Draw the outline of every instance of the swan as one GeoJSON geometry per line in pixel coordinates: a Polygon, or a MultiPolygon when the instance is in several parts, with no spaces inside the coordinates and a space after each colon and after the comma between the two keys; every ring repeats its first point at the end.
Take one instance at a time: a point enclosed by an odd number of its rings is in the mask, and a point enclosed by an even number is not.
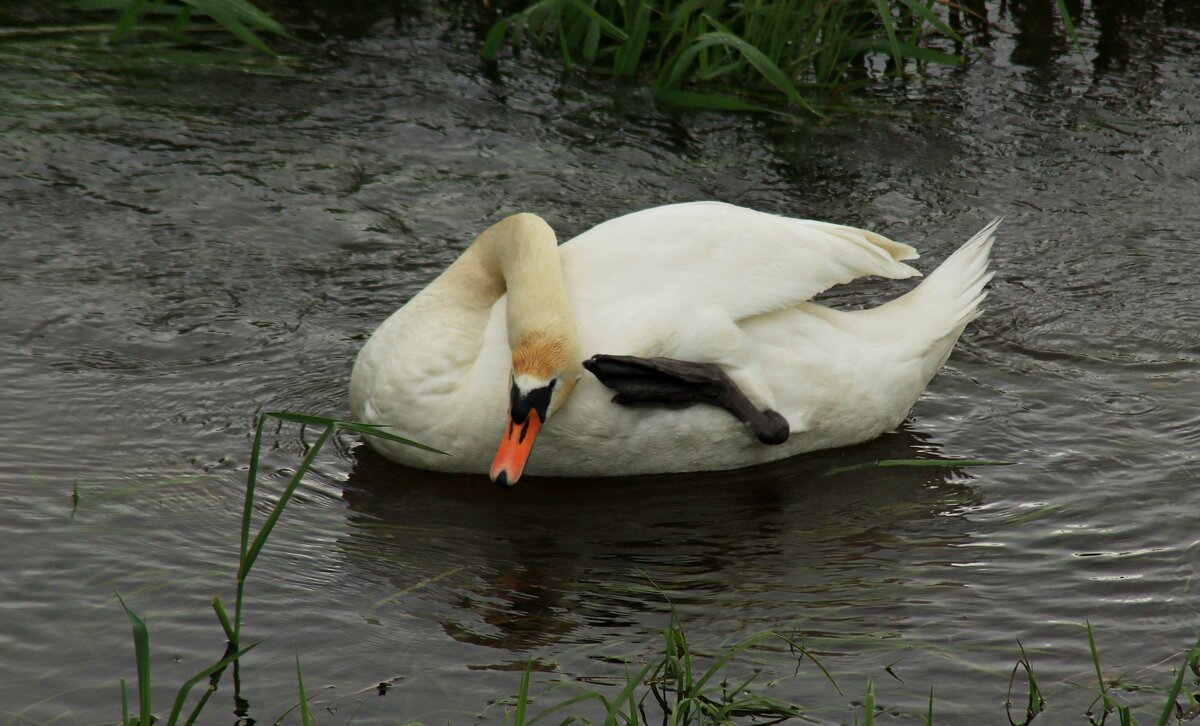
{"type": "Polygon", "coordinates": [[[354,418],[434,447],[447,456],[368,436],[371,445],[389,459],[421,469],[487,473],[501,486],[513,485],[522,475],[603,476],[734,469],[812,451],[864,442],[898,426],[950,353],[965,326],[980,314],[997,219],[978,232],[912,291],[870,310],[840,311],[810,301],[814,294],[868,274],[900,280],[921,274],[903,261],[918,258],[914,248],[868,231],[828,223],[787,218],[718,202],[695,202],[651,208],[606,221],[558,247],[554,230],[536,214],[513,214],[485,230],[450,267],[377,328],[357,355],[350,379],[350,403],[354,418]]]}

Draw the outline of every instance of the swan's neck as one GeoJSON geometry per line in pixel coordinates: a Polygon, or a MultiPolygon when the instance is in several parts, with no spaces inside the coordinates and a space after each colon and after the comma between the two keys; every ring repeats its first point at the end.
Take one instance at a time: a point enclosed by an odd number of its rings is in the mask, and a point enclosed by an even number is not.
{"type": "MultiPolygon", "coordinates": [[[[507,334],[515,365],[543,363],[568,357],[578,365],[577,332],[567,298],[555,233],[544,220],[533,214],[517,214],[503,220],[483,232],[460,258],[437,281],[438,295],[450,302],[486,314],[503,294],[507,291],[507,334]]],[[[540,374],[544,372],[530,369],[529,373],[540,374]]]]}

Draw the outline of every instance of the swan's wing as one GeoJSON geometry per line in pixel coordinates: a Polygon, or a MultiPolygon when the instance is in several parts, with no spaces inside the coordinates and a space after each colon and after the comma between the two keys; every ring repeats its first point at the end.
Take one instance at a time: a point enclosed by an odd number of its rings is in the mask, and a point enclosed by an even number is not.
{"type": "Polygon", "coordinates": [[[900,280],[920,274],[902,261],[918,257],[914,249],[868,231],[819,222],[793,219],[716,202],[698,202],[653,208],[607,221],[569,241],[561,248],[567,287],[581,325],[604,309],[625,320],[642,312],[648,327],[672,326],[683,321],[661,319],[715,306],[734,320],[799,305],[829,287],[871,274],[900,280]]]}

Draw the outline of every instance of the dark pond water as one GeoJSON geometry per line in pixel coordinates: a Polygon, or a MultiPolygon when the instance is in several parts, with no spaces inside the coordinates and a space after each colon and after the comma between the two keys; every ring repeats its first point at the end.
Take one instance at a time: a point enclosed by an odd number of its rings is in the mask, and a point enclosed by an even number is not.
{"type": "MultiPolygon", "coordinates": [[[[730,474],[615,481],[531,480],[500,493],[482,477],[446,478],[392,467],[347,435],[318,461],[261,557],[248,588],[247,638],[265,641],[243,663],[240,688],[251,719],[271,723],[296,703],[296,655],[323,723],[499,723],[530,659],[540,706],[621,680],[625,662],[653,656],[672,601],[697,651],[712,652],[763,629],[801,632],[844,691],[776,646],[743,661],[824,722],[852,721],[870,678],[891,723],[912,722],[933,689],[938,723],[1003,723],[1008,676],[1025,645],[1049,704],[1043,723],[1077,723],[1096,692],[1084,623],[1092,622],[1105,670],[1136,687],[1165,687],[1200,626],[1200,262],[1200,19],[1190,2],[1083,3],[1083,59],[1045,21],[1052,2],[987,6],[995,26],[970,64],[875,89],[886,114],[844,117],[822,126],[658,108],[643,91],[557,75],[554,65],[529,56],[488,70],[438,13],[379,23],[294,67],[243,67],[218,54],[201,64],[96,51],[88,38],[10,38],[0,43],[0,542],[0,722],[91,724],[119,719],[118,679],[135,677],[130,631],[115,591],[149,619],[157,709],[164,715],[179,683],[220,656],[224,643],[209,600],[232,601],[239,512],[256,414],[274,408],[345,416],[348,370],[367,333],[451,261],[488,222],[520,209],[542,213],[565,238],[609,217],[654,204],[701,198],[865,226],[918,246],[926,271],[993,216],[1005,215],[987,307],[900,430],[865,446],[730,474]],[[914,455],[1019,461],[1019,466],[965,469],[832,468],[914,455]],[[380,698],[374,684],[394,677],[397,685],[380,698]]],[[[272,428],[265,486],[277,495],[313,434],[272,428]]],[[[832,305],[866,305],[896,295],[906,284],[871,282],[829,295],[832,305]]],[[[228,676],[202,721],[225,724],[238,719],[228,676]]],[[[1157,718],[1159,695],[1122,691],[1144,724],[1157,718]]]]}

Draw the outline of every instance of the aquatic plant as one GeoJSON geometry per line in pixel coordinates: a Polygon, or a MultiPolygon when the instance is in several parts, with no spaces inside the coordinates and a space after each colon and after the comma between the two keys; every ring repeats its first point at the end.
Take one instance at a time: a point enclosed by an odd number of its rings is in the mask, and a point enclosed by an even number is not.
{"type": "MultiPolygon", "coordinates": [[[[212,605],[228,642],[225,654],[222,658],[190,679],[179,689],[165,726],[174,726],[178,723],[188,696],[195,685],[205,678],[211,678],[208,691],[204,694],[183,723],[191,724],[207,703],[226,667],[233,663],[235,670],[240,657],[258,645],[257,642],[241,649],[241,629],[246,579],[286,506],[324,446],[338,430],[349,430],[440,453],[435,449],[388,432],[384,428],[331,418],[282,412],[266,412],[259,416],[248,471],[240,537],[240,551],[236,579],[235,617],[231,620],[219,597],[214,597],[212,605]],[[284,491],[271,509],[254,539],[250,539],[265,428],[271,419],[316,427],[320,434],[292,475],[284,491]]],[[[149,631],[144,620],[117,594],[132,623],[137,667],[139,706],[139,716],[132,720],[127,705],[125,682],[121,682],[123,726],[149,726],[156,718],[152,715],[149,631]]],[[[306,725],[312,722],[297,656],[297,675],[301,694],[300,709],[306,725]]]]}
{"type": "MultiPolygon", "coordinates": [[[[958,16],[971,9],[948,0],[566,0],[516,0],[525,6],[495,22],[479,50],[484,59],[495,61],[506,44],[519,51],[530,46],[556,54],[568,70],[577,66],[619,79],[647,82],[657,98],[670,104],[715,110],[788,112],[797,108],[819,115],[836,98],[870,80],[869,66],[886,67],[886,73],[902,74],[910,64],[958,66],[971,46],[942,14],[958,16]]],[[[106,37],[114,43],[138,34],[159,38],[163,45],[219,45],[232,38],[265,55],[278,55],[259,34],[296,40],[275,18],[249,0],[58,0],[63,6],[78,10],[120,14],[106,37]]],[[[1066,0],[1054,0],[1064,29],[1081,55],[1082,49],[1066,0]]]]}
{"type": "Polygon", "coordinates": [[[382,427],[330,418],[286,412],[266,412],[259,417],[250,460],[243,511],[234,621],[230,622],[218,598],[214,600],[214,607],[230,641],[235,647],[239,644],[246,578],[292,496],[324,446],[338,430],[347,430],[381,438],[435,453],[443,453],[436,449],[391,433],[382,427]],[[257,487],[257,481],[264,429],[270,419],[317,427],[320,433],[293,474],[284,490],[264,521],[253,541],[250,537],[257,487]]]}
{"type": "Polygon", "coordinates": [[[484,58],[495,59],[507,38],[517,50],[527,45],[555,48],[568,69],[576,64],[620,78],[649,75],[657,98],[678,104],[728,110],[770,110],[779,98],[815,113],[817,108],[799,91],[803,88],[828,91],[861,83],[864,76],[864,56],[875,52],[887,55],[893,69],[902,68],[906,60],[951,65],[962,63],[960,55],[936,48],[928,40],[937,36],[962,44],[963,38],[934,10],[937,0],[753,0],[738,3],[719,0],[539,0],[494,25],[482,50],[484,58]]]}
{"type": "MultiPolygon", "coordinates": [[[[556,54],[568,70],[577,65],[615,78],[648,78],[655,97],[673,104],[718,110],[782,112],[790,105],[821,115],[817,106],[867,80],[867,58],[886,57],[888,73],[902,73],[907,63],[955,66],[963,62],[962,53],[972,47],[937,11],[941,5],[956,13],[971,12],[967,7],[949,0],[599,0],[535,0],[522,9],[494,23],[482,49],[484,59],[495,60],[507,41],[518,51],[530,45],[556,54]]],[[[1078,50],[1083,53],[1065,0],[1055,0],[1064,28],[1078,50]]]]}
{"type": "MultiPolygon", "coordinates": [[[[1103,675],[1092,626],[1089,621],[1086,626],[1089,649],[1096,676],[1099,693],[1089,706],[1085,714],[1092,726],[1101,726],[1107,722],[1108,717],[1115,713],[1121,726],[1138,726],[1137,720],[1133,717],[1130,706],[1123,704],[1111,691],[1121,686],[1120,677],[1106,682],[1103,675]],[[1097,713],[1097,705],[1101,706],[1097,713]]],[[[1185,657],[1184,662],[1177,670],[1176,678],[1166,698],[1156,726],[1168,726],[1172,715],[1177,716],[1177,722],[1191,721],[1200,715],[1200,693],[1184,691],[1183,680],[1189,669],[1200,677],[1200,638],[1185,657]],[[1179,704],[1179,695],[1186,693],[1187,710],[1179,704]]]]}
{"type": "MultiPolygon", "coordinates": [[[[132,624],[137,672],[138,717],[134,718],[130,713],[125,679],[120,680],[122,708],[122,726],[148,726],[156,720],[152,710],[149,630],[143,618],[130,608],[118,593],[118,597],[132,624]]],[[[196,674],[180,687],[174,700],[172,710],[166,721],[167,726],[175,726],[178,722],[191,691],[202,679],[211,678],[209,688],[194,707],[185,723],[192,724],[216,689],[216,683],[225,668],[259,644],[255,643],[239,650],[230,647],[220,660],[196,674]]]]}
{"type": "MultiPolygon", "coordinates": [[[[757,673],[733,686],[729,684],[726,669],[734,657],[768,639],[781,639],[790,644],[801,659],[809,656],[837,691],[841,693],[832,675],[807,651],[790,638],[773,633],[761,633],[727,648],[699,678],[692,673],[695,658],[672,611],[671,624],[664,634],[662,654],[633,674],[627,673],[625,685],[613,699],[596,690],[586,690],[530,717],[530,666],[525,669],[507,726],[527,726],[584,701],[596,700],[606,709],[605,725],[650,723],[644,706],[651,695],[661,709],[662,722],[674,726],[714,726],[744,722],[773,724],[795,719],[814,721],[799,705],[754,694],[748,690],[757,673]],[[723,678],[716,688],[717,675],[723,678]]],[[[1025,648],[1018,643],[1021,655],[1010,678],[1006,711],[1010,726],[1029,726],[1044,709],[1045,701],[1025,648]],[[1021,722],[1014,719],[1011,711],[1013,688],[1019,669],[1027,675],[1027,709],[1021,722]]],[[[1200,638],[1177,666],[1174,684],[1167,690],[1157,726],[1181,723],[1200,717],[1200,690],[1183,688],[1188,672],[1195,675],[1200,686],[1200,638]]],[[[1088,642],[1100,692],[1084,715],[1091,726],[1102,726],[1110,715],[1116,713],[1120,726],[1138,726],[1130,706],[1120,703],[1111,691],[1120,685],[1119,679],[1104,680],[1091,626],[1087,624],[1088,642]]],[[[872,725],[883,710],[877,703],[873,682],[869,678],[861,705],[862,721],[856,712],[854,724],[872,725]]],[[[932,688],[922,723],[931,726],[934,722],[934,696],[932,688]]],[[[571,715],[559,723],[591,723],[581,715],[571,715]]]]}
{"type": "Polygon", "coordinates": [[[153,34],[178,43],[193,44],[201,42],[198,33],[216,28],[223,29],[251,48],[270,55],[276,54],[254,31],[266,32],[282,37],[291,37],[278,22],[248,0],[74,0],[70,5],[80,10],[96,11],[107,10],[121,13],[109,37],[111,42],[118,42],[135,31],[153,34]]]}
{"type": "MultiPolygon", "coordinates": [[[[782,640],[802,659],[808,656],[837,689],[832,676],[813,656],[792,638],[769,631],[757,634],[728,647],[702,672],[697,669],[697,658],[689,646],[682,627],[672,609],[670,623],[663,633],[662,653],[634,673],[626,675],[626,682],[614,698],[594,689],[582,689],[580,693],[542,710],[535,716],[529,717],[531,663],[524,671],[512,714],[511,726],[526,726],[584,701],[597,701],[605,712],[604,723],[633,725],[650,722],[644,706],[651,696],[661,711],[663,723],[679,726],[695,724],[731,724],[749,718],[753,723],[772,724],[806,716],[801,706],[783,700],[759,695],[749,689],[760,673],[754,672],[748,677],[730,684],[727,669],[735,657],[769,640],[782,640]]],[[[581,716],[569,716],[563,722],[587,722],[581,716]]]]}

